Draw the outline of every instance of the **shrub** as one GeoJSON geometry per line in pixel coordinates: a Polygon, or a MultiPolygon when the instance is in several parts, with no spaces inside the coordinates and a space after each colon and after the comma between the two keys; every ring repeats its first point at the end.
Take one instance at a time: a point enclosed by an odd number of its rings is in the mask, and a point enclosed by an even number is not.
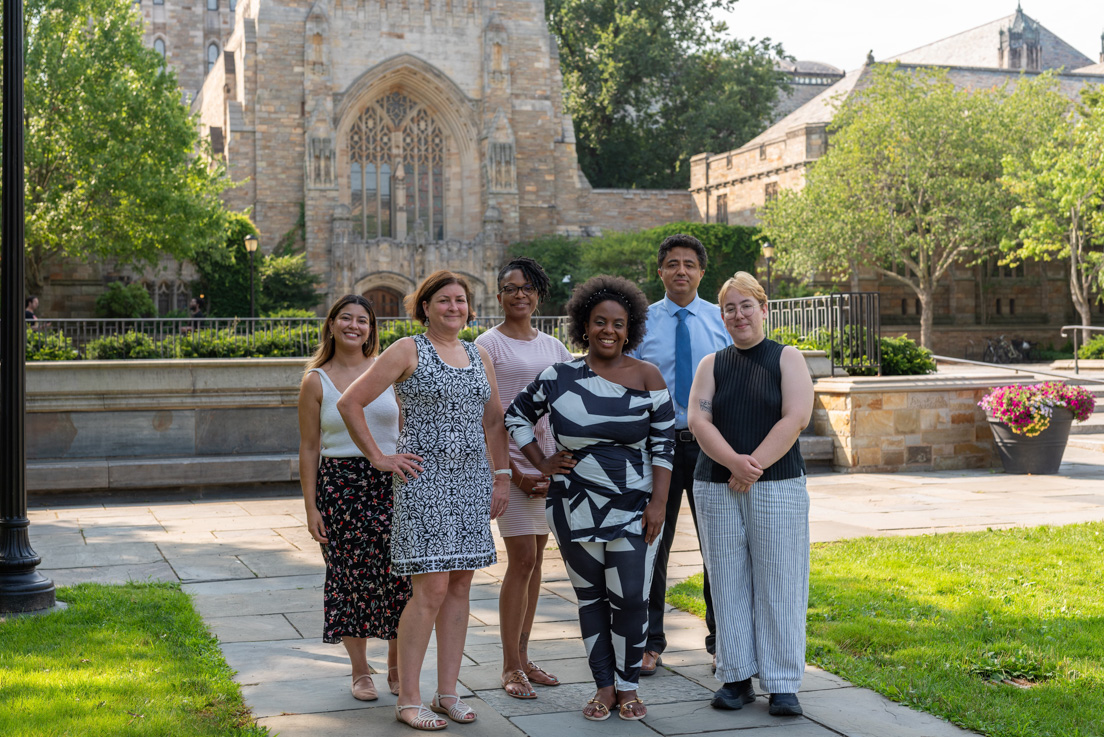
{"type": "Polygon", "coordinates": [[[316,289],[321,280],[306,264],[304,254],[279,254],[273,253],[263,257],[258,266],[259,278],[257,304],[259,310],[272,311],[282,311],[291,309],[306,310],[317,304],[321,298],[316,289]]]}
{"type": "Polygon", "coordinates": [[[921,375],[935,373],[937,366],[930,350],[920,346],[905,335],[895,338],[881,338],[881,360],[882,376],[921,375]]]}
{"type": "MultiPolygon", "coordinates": [[[[1104,359],[1104,333],[1093,338],[1078,349],[1078,357],[1082,359],[1104,359]]],[[[1069,351],[1072,353],[1072,344],[1069,351]]]]}
{"type": "MultiPolygon", "coordinates": [[[[386,324],[380,330],[380,352],[384,350],[400,338],[425,333],[425,327],[413,321],[394,321],[386,324]]],[[[464,327],[459,334],[459,339],[471,342],[488,329],[478,325],[464,327]]]]}
{"type": "Polygon", "coordinates": [[[113,282],[103,294],[96,298],[95,305],[95,315],[100,318],[135,318],[152,317],[156,315],[156,308],[150,295],[142,285],[136,282],[124,285],[120,282],[113,282]]]}
{"type": "Polygon", "coordinates": [[[158,344],[148,335],[131,330],[119,335],[111,335],[96,339],[88,343],[85,347],[85,353],[88,359],[98,360],[145,359],[161,357],[158,344]]]}
{"type": "Polygon", "coordinates": [[[66,337],[59,331],[38,330],[28,327],[26,335],[26,361],[55,361],[76,360],[80,358],[79,352],[74,348],[70,339],[66,337]]]}
{"type": "Polygon", "coordinates": [[[261,316],[267,318],[316,318],[316,314],[312,310],[300,308],[283,308],[264,312],[261,316]]]}

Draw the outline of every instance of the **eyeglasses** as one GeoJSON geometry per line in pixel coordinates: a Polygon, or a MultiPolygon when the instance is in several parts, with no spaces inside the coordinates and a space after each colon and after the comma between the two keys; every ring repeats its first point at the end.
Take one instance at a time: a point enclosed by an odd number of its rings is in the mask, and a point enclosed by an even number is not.
{"type": "Polygon", "coordinates": [[[500,289],[500,293],[504,294],[508,296],[512,296],[516,294],[520,291],[526,295],[533,295],[537,290],[535,286],[527,283],[519,287],[512,284],[503,285],[500,289]]]}
{"type": "Polygon", "coordinates": [[[756,312],[761,309],[762,305],[758,302],[748,302],[738,305],[730,305],[723,306],[723,315],[730,316],[734,314],[738,311],[743,316],[748,317],[752,315],[756,312]]]}

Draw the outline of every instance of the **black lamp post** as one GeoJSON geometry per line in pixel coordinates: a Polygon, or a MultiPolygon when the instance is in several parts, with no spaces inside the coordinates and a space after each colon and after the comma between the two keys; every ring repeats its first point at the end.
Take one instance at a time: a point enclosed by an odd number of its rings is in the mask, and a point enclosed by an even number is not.
{"type": "Polygon", "coordinates": [[[765,242],[762,249],[766,264],[766,293],[768,300],[771,298],[771,265],[774,255],[774,248],[769,242],[765,242]]]}
{"type": "Polygon", "coordinates": [[[250,317],[255,319],[254,284],[254,254],[258,247],[258,239],[254,234],[245,235],[244,242],[245,248],[249,254],[250,268],[250,317]]]}
{"type": "Polygon", "coordinates": [[[24,143],[23,122],[24,100],[24,20],[22,0],[3,0],[3,115],[2,119],[3,183],[2,248],[2,325],[0,329],[0,613],[34,612],[52,608],[57,603],[54,583],[36,571],[41,560],[30,545],[26,490],[25,413],[25,325],[22,317],[24,285],[24,143]]]}

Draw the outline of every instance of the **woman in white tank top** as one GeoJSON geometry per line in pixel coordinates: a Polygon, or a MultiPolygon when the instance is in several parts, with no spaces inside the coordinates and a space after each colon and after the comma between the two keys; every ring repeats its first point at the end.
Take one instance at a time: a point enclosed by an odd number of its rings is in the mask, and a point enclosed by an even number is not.
{"type": "MultiPolygon", "coordinates": [[[[307,365],[299,393],[300,475],[309,532],[320,544],[326,565],[323,641],[344,644],[352,665],[352,696],[365,702],[378,698],[366,655],[368,637],[388,640],[387,668],[390,691],[398,693],[396,637],[399,617],[411,593],[409,578],[391,573],[390,537],[392,512],[392,486],[390,474],[374,469],[351,439],[336,405],[343,391],[375,361],[379,342],[375,316],[370,303],[359,295],[345,295],[331,308],[323,328],[319,347],[307,365]]],[[[364,409],[365,417],[381,447],[388,445],[393,454],[399,429],[399,411],[394,392],[386,392],[364,409]]]]}
{"type": "MultiPolygon", "coordinates": [[[[535,615],[541,583],[543,555],[550,531],[546,520],[545,501],[548,482],[510,441],[510,500],[506,512],[497,520],[506,548],[508,563],[500,594],[500,626],[503,649],[502,685],[508,695],[521,699],[537,698],[532,685],[555,686],[560,683],[557,677],[544,671],[528,657],[527,646],[535,615]]],[[[476,344],[486,349],[494,366],[500,400],[505,410],[519,393],[552,364],[571,360],[571,355],[560,341],[532,327],[532,316],[549,292],[549,277],[534,259],[521,257],[505,265],[498,276],[498,299],[504,314],[503,323],[477,337],[476,344]]],[[[556,451],[545,420],[536,427],[537,439],[547,456],[556,451]]]]}

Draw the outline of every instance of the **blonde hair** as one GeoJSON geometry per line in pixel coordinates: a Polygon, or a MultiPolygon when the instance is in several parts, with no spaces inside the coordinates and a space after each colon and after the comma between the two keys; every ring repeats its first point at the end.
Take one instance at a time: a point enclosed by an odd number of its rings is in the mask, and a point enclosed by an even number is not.
{"type": "Polygon", "coordinates": [[[414,293],[407,295],[404,299],[404,307],[407,313],[419,322],[426,324],[427,316],[422,303],[428,302],[440,289],[453,284],[459,284],[464,290],[466,295],[468,311],[467,322],[471,323],[476,316],[475,310],[472,301],[472,293],[469,283],[463,276],[447,270],[439,270],[426,277],[418,287],[414,293]]]}
{"type": "Polygon", "coordinates": [[[377,355],[379,348],[379,339],[376,316],[370,302],[362,295],[348,294],[339,299],[331,308],[321,329],[319,343],[315,351],[306,364],[305,373],[320,367],[332,359],[336,351],[332,330],[332,324],[342,309],[350,304],[357,304],[364,308],[369,315],[370,335],[362,347],[365,358],[377,355]]]}
{"type": "Polygon", "coordinates": [[[752,297],[761,305],[767,303],[767,297],[763,288],[756,278],[747,272],[739,271],[723,283],[719,291],[717,299],[718,305],[722,305],[726,291],[733,289],[752,297]]]}

